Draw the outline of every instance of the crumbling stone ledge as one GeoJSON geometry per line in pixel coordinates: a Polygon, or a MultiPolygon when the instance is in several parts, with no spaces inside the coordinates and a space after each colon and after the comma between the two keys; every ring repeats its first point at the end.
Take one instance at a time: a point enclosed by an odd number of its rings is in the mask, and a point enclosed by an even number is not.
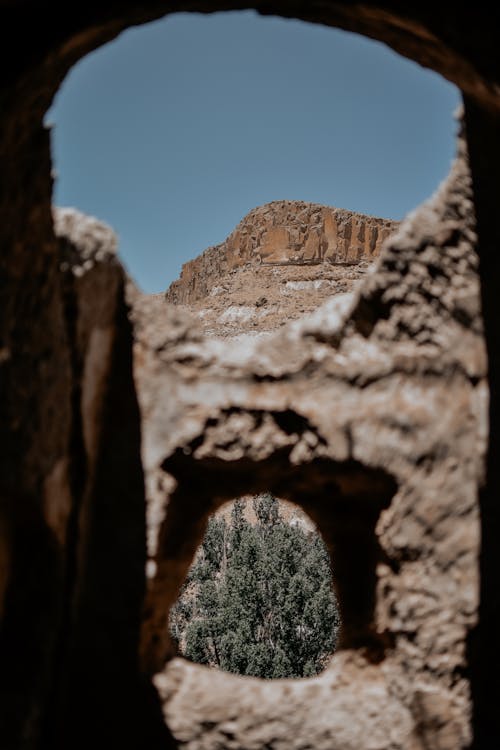
{"type": "Polygon", "coordinates": [[[430,201],[413,213],[386,243],[375,271],[352,296],[329,302],[310,317],[294,323],[267,339],[232,343],[205,338],[179,309],[165,309],[164,320],[151,319],[137,308],[135,372],[143,418],[143,456],[149,496],[149,575],[142,640],[143,667],[152,672],[163,702],[164,717],[177,742],[191,750],[204,748],[311,747],[332,750],[384,748],[466,748],[471,740],[470,686],[466,676],[466,642],[477,620],[479,527],[477,492],[483,473],[487,415],[486,360],[482,333],[470,181],[463,144],[449,178],[430,201]],[[226,500],[263,489],[298,503],[315,520],[331,551],[343,622],[341,645],[325,674],[308,680],[268,682],[218,673],[177,659],[170,663],[167,616],[203,532],[208,514],[226,500]]]}

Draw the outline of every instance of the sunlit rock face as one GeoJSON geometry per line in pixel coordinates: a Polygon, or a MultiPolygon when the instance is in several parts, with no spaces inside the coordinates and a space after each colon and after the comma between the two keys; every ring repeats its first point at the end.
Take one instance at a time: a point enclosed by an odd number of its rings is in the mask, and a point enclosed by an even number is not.
{"type": "Polygon", "coordinates": [[[167,301],[175,304],[194,303],[215,292],[219,284],[223,284],[227,275],[243,267],[261,266],[259,274],[263,272],[266,266],[273,266],[281,269],[285,266],[308,267],[335,265],[356,265],[369,262],[378,256],[383,242],[397,226],[397,222],[360,214],[346,210],[298,201],[275,201],[256,208],[249,212],[224,242],[208,249],[195,259],[183,265],[180,279],[171,285],[166,295],[167,301]]]}
{"type": "MultiPolygon", "coordinates": [[[[171,284],[164,296],[166,302],[181,306],[195,314],[205,335],[221,337],[262,336],[314,310],[330,297],[351,292],[359,281],[372,267],[384,242],[397,227],[397,222],[359,214],[345,210],[299,201],[275,201],[252,210],[222,244],[208,249],[192,261],[184,264],[180,278],[171,284]]],[[[152,295],[150,304],[156,304],[161,315],[162,295],[152,295]]]]}

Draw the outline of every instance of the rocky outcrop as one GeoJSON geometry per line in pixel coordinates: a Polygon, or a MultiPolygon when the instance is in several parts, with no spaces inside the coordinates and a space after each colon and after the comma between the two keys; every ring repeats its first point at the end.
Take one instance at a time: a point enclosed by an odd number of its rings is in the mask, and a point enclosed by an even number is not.
{"type": "Polygon", "coordinates": [[[362,215],[339,209],[296,201],[279,201],[252,210],[222,245],[208,249],[198,257],[183,266],[181,277],[170,286],[165,295],[155,295],[150,301],[160,316],[165,302],[183,306],[196,315],[204,333],[211,336],[226,337],[264,335],[314,310],[331,296],[350,292],[367,272],[379,254],[384,242],[397,227],[397,222],[362,215]]]}
{"type": "MultiPolygon", "coordinates": [[[[223,338],[250,336],[264,336],[293,320],[312,312],[325,301],[331,297],[351,292],[371,268],[372,264],[362,261],[349,266],[324,264],[302,266],[291,264],[276,266],[246,265],[233,269],[218,279],[218,284],[212,287],[210,293],[194,302],[175,306],[191,313],[196,317],[199,326],[205,335],[223,338]]],[[[140,307],[149,310],[148,315],[156,315],[161,319],[168,305],[163,294],[142,295],[140,307]]],[[[136,307],[137,300],[141,295],[136,292],[136,307]]]]}
{"type": "Polygon", "coordinates": [[[193,304],[212,293],[227,274],[248,265],[281,266],[353,265],[374,260],[379,254],[382,244],[397,226],[397,222],[364,215],[341,209],[297,201],[276,201],[251,210],[224,242],[208,249],[194,260],[183,265],[180,279],[172,284],[166,294],[167,302],[175,304],[193,304]]]}

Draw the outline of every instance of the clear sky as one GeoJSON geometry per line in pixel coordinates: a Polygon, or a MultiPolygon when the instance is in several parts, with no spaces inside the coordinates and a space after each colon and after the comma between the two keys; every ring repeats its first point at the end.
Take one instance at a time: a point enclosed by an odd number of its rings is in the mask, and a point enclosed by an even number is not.
{"type": "Polygon", "coordinates": [[[54,203],[76,207],[109,223],[119,235],[120,253],[130,273],[145,291],[163,291],[178,274],[182,263],[224,239],[250,209],[272,200],[299,198],[398,220],[430,195],[447,173],[454,153],[455,112],[460,94],[451,84],[399,56],[381,44],[342,31],[276,18],[263,18],[250,11],[209,15],[179,14],[125,32],[118,39],[86,57],[69,74],[46,118],[53,126],[52,139],[56,173],[54,203]]]}

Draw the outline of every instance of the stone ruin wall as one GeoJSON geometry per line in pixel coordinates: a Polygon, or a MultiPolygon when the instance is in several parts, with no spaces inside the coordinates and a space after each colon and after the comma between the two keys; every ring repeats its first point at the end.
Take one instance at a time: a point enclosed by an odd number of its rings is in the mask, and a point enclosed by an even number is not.
{"type": "MultiPolygon", "coordinates": [[[[139,399],[147,506],[146,592],[139,638],[141,672],[152,676],[164,721],[163,746],[200,750],[272,748],[332,750],[371,750],[376,747],[398,750],[465,750],[471,742],[471,689],[467,674],[467,640],[477,621],[479,525],[477,491],[483,472],[487,412],[486,362],[481,323],[474,218],[470,210],[470,179],[463,149],[460,157],[438,194],[410,217],[386,243],[373,273],[339,303],[334,297],[313,315],[292,323],[267,340],[240,345],[205,337],[182,308],[166,307],[164,316],[151,315],[140,297],[132,312],[134,331],[134,375],[139,399]],[[331,552],[342,619],[340,645],[324,673],[310,679],[269,681],[224,674],[176,658],[168,635],[167,618],[210,514],[228,499],[267,490],[299,505],[318,526],[331,552]]],[[[87,689],[88,667],[98,671],[105,652],[91,650],[94,638],[103,639],[113,685],[121,671],[120,690],[132,677],[118,665],[127,645],[108,624],[86,619],[97,608],[105,608],[110,596],[103,567],[111,549],[136,577],[128,603],[117,590],[112,614],[119,619],[140,599],[140,495],[134,487],[115,486],[108,469],[123,453],[123,438],[133,447],[137,436],[123,434],[123,395],[104,409],[121,333],[109,326],[119,307],[119,296],[101,294],[113,282],[117,295],[124,278],[115,255],[113,234],[97,222],[70,210],[54,214],[69,321],[75,321],[80,348],[72,355],[81,389],[79,401],[83,423],[83,457],[89,468],[89,484],[79,501],[80,532],[92,542],[75,606],[86,626],[72,633],[65,713],[75,720],[93,704],[79,702],[87,689]],[[95,492],[108,488],[112,519],[128,514],[128,531],[109,538],[108,518],[99,515],[95,492]],[[105,467],[95,463],[103,437],[111,453],[105,467]],[[101,586],[95,593],[85,569],[96,564],[101,586]],[[105,308],[96,309],[95,299],[108,300],[105,308]]],[[[63,534],[71,508],[62,506],[55,518],[63,534]]],[[[129,369],[121,354],[121,366],[127,382],[129,369]]]]}
{"type": "Polygon", "coordinates": [[[166,308],[162,319],[136,308],[136,377],[143,422],[143,461],[148,491],[148,589],[142,633],[142,655],[161,697],[165,720],[176,741],[189,750],[256,747],[339,750],[382,748],[466,748],[471,740],[471,695],[466,673],[467,639],[477,620],[479,523],[476,491],[482,477],[487,403],[486,364],[480,317],[474,223],[470,208],[470,180],[463,152],[448,180],[435,197],[402,224],[383,249],[373,275],[367,276],[357,291],[327,303],[313,315],[294,322],[264,342],[227,343],[204,337],[183,308],[166,308]],[[166,625],[168,612],[200,540],[208,514],[237,495],[268,490],[300,505],[317,524],[331,552],[343,623],[340,647],[324,674],[308,680],[268,682],[219,673],[166,655],[173,655],[166,625]]]}
{"type": "Polygon", "coordinates": [[[250,211],[224,242],[208,249],[196,259],[183,265],[180,279],[172,284],[166,295],[167,301],[176,304],[191,304],[205,297],[219,280],[230,271],[248,264],[279,265],[309,265],[325,263],[342,264],[356,264],[362,261],[371,261],[378,257],[382,244],[396,227],[398,222],[364,215],[350,211],[297,201],[275,201],[250,211]]]}

